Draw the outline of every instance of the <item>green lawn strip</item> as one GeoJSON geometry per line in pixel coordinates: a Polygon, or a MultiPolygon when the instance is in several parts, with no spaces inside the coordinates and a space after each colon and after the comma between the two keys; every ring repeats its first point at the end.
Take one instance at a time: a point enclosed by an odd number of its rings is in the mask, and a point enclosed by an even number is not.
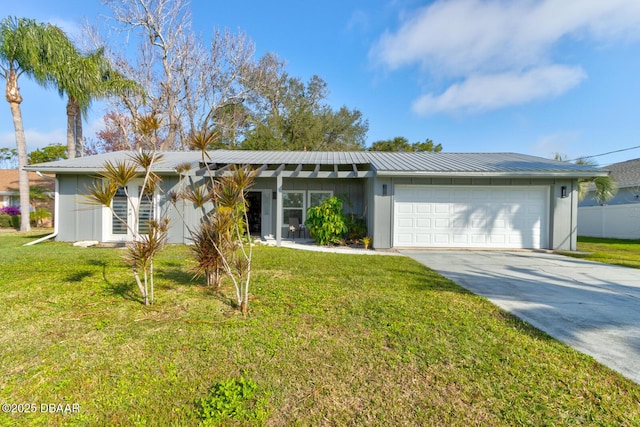
{"type": "Polygon", "coordinates": [[[578,241],[577,248],[579,252],[561,252],[562,254],[573,257],[588,260],[634,268],[640,268],[640,240],[611,239],[588,237],[578,237],[578,241]]]}
{"type": "MultiPolygon", "coordinates": [[[[3,303],[0,307],[0,403],[79,403],[82,411],[76,414],[0,414],[0,425],[198,425],[196,400],[207,396],[213,384],[235,377],[250,377],[258,386],[256,405],[266,412],[266,425],[640,425],[640,387],[513,317],[408,258],[317,253],[267,247],[255,247],[250,317],[244,319],[226,302],[234,296],[228,282],[219,297],[190,277],[187,247],[169,246],[156,263],[156,304],[143,307],[128,269],[120,263],[121,249],[75,248],[63,243],[48,242],[23,248],[24,237],[0,234],[0,293],[3,303]]],[[[252,425],[252,421],[238,420],[228,425],[252,425]]]]}

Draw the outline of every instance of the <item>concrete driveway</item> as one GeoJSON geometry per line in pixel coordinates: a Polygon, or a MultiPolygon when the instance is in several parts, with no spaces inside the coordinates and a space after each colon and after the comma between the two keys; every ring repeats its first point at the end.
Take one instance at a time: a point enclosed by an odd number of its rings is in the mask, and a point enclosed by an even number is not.
{"type": "Polygon", "coordinates": [[[416,250],[404,250],[400,252],[434,270],[474,293],[486,297],[495,304],[580,351],[593,357],[598,361],[640,384],[640,270],[585,261],[549,253],[522,251],[507,252],[496,251],[416,250]]]}

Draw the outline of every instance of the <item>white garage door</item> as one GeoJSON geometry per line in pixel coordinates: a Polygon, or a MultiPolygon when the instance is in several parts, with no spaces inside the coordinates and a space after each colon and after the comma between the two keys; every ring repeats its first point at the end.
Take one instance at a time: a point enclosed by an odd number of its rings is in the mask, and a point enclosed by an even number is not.
{"type": "Polygon", "coordinates": [[[394,247],[458,247],[481,248],[548,248],[548,189],[544,187],[468,187],[396,186],[394,204],[394,247]]]}

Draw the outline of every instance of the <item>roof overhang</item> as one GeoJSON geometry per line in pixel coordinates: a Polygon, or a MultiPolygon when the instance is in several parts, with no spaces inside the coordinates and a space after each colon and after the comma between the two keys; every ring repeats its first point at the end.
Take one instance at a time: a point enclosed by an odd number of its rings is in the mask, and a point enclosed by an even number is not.
{"type": "Polygon", "coordinates": [[[608,172],[597,171],[589,172],[579,172],[573,171],[569,172],[563,171],[517,171],[501,172],[495,171],[471,172],[467,171],[461,172],[450,172],[444,171],[440,172],[432,171],[376,171],[376,176],[395,177],[430,177],[449,178],[453,177],[457,178],[472,177],[495,178],[569,178],[573,179],[590,178],[604,176],[609,176],[608,172]]]}

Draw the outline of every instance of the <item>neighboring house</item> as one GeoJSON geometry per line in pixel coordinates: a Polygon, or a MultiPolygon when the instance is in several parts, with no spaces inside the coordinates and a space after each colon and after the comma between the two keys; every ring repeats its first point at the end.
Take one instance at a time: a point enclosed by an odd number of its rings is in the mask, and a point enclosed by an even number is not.
{"type": "MultiPolygon", "coordinates": [[[[17,169],[0,169],[0,207],[11,206],[19,207],[20,203],[19,196],[19,176],[17,169]]],[[[34,201],[32,202],[35,207],[42,207],[48,209],[53,216],[54,210],[54,201],[55,185],[52,177],[47,178],[39,176],[34,172],[30,172],[29,177],[30,187],[38,186],[48,190],[49,200],[43,201],[34,201]]],[[[43,222],[45,226],[50,226],[52,222],[52,217],[43,222]]]]}
{"type": "Polygon", "coordinates": [[[594,198],[594,185],[590,184],[589,190],[583,200],[579,202],[578,215],[579,220],[578,234],[584,236],[609,238],[640,239],[640,158],[610,165],[605,168],[610,171],[610,175],[618,187],[618,192],[613,198],[600,205],[594,198]]]}
{"type": "MultiPolygon", "coordinates": [[[[611,178],[615,181],[618,191],[616,195],[611,199],[604,203],[608,205],[635,204],[640,203],[640,158],[617,163],[615,163],[605,167],[610,173],[611,178]]],[[[579,202],[579,207],[588,206],[598,206],[599,204],[594,198],[595,189],[592,183],[584,199],[579,202]]]]}
{"type": "MultiPolygon", "coordinates": [[[[210,152],[209,168],[217,174],[228,172],[232,165],[250,165],[258,171],[254,187],[249,191],[251,230],[265,239],[274,238],[278,244],[287,236],[290,217],[304,222],[307,208],[332,195],[344,197],[346,212],[364,217],[375,249],[411,247],[506,248],[543,248],[576,250],[577,185],[579,178],[607,175],[606,171],[596,168],[514,153],[416,153],[360,152],[307,152],[219,150],[210,152]]],[[[102,241],[123,241],[131,238],[107,208],[87,205],[83,199],[86,189],[106,162],[126,159],[131,153],[115,152],[29,166],[28,170],[55,174],[59,182],[59,203],[60,221],[57,239],[63,241],[95,240],[102,241]]],[[[181,216],[194,226],[200,219],[197,209],[185,203],[177,213],[165,195],[178,187],[179,181],[176,166],[186,163],[193,165],[188,179],[196,185],[206,179],[207,172],[200,152],[165,152],[153,170],[163,178],[160,191],[151,199],[144,199],[145,206],[141,211],[148,215],[167,215],[170,219],[169,242],[189,242],[188,229],[182,224],[181,216]]],[[[123,216],[132,215],[123,192],[114,199],[113,205],[123,216]]],[[[140,183],[128,187],[130,202],[137,202],[140,183]]]]}

